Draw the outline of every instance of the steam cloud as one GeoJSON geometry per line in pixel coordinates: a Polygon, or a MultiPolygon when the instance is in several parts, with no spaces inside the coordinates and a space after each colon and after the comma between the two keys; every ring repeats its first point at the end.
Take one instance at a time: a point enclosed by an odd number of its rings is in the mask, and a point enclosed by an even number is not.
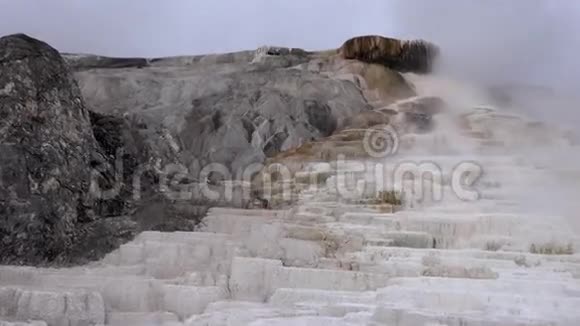
{"type": "MultiPolygon", "coordinates": [[[[518,99],[514,109],[519,110],[526,115],[559,127],[568,127],[577,133],[580,122],[580,97],[574,93],[580,88],[580,64],[576,57],[580,49],[580,1],[547,1],[455,0],[433,1],[409,0],[394,2],[392,9],[397,36],[404,38],[425,38],[439,45],[443,52],[438,73],[485,86],[496,86],[518,99]],[[518,93],[517,89],[526,91],[518,93]]],[[[580,227],[579,206],[576,199],[580,193],[578,174],[570,171],[576,169],[580,156],[576,149],[539,146],[517,153],[541,166],[566,172],[557,177],[549,178],[533,189],[523,189],[513,194],[519,198],[524,209],[530,213],[547,216],[564,215],[575,227],[580,227]]]]}

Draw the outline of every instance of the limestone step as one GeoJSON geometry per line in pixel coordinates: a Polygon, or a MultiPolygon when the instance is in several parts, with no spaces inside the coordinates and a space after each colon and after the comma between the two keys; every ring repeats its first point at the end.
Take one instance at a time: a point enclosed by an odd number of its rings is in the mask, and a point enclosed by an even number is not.
{"type": "Polygon", "coordinates": [[[236,257],[232,264],[232,272],[229,285],[233,298],[237,300],[264,301],[278,288],[298,288],[343,291],[364,291],[373,290],[385,286],[389,279],[390,275],[359,272],[306,268],[284,267],[280,261],[251,258],[236,257]],[[255,282],[258,278],[262,282],[255,282]]]}
{"type": "Polygon", "coordinates": [[[385,225],[383,226],[389,227],[393,226],[396,219],[397,215],[390,213],[385,214],[375,213],[352,212],[348,212],[341,215],[338,219],[339,223],[340,222],[365,225],[380,226],[385,225]]]}
{"type": "Polygon", "coordinates": [[[554,321],[559,320],[580,320],[579,316],[574,310],[578,300],[574,299],[564,300],[557,298],[544,297],[540,299],[532,297],[515,297],[509,294],[493,295],[483,295],[479,298],[468,293],[454,293],[450,291],[432,293],[427,290],[422,298],[416,302],[415,298],[422,290],[406,291],[391,291],[390,295],[400,295],[400,302],[388,302],[387,304],[401,310],[430,312],[440,314],[444,311],[448,314],[452,314],[461,317],[479,316],[482,320],[507,319],[519,319],[521,315],[525,315],[527,319],[554,321]],[[442,297],[449,301],[442,302],[442,297]],[[486,300],[493,303],[486,304],[486,300]]]}
{"type": "Polygon", "coordinates": [[[275,290],[273,294],[268,301],[271,304],[282,307],[286,307],[307,302],[325,304],[337,304],[344,303],[373,305],[376,301],[376,292],[372,291],[366,292],[352,292],[332,290],[330,291],[306,289],[286,288],[280,288],[275,290]]]}
{"type": "Polygon", "coordinates": [[[139,313],[134,313],[112,312],[107,315],[107,325],[112,326],[175,326],[182,325],[177,315],[167,312],[139,313]]]}
{"type": "Polygon", "coordinates": [[[120,266],[127,265],[132,265],[146,262],[149,258],[162,258],[162,254],[171,254],[171,256],[179,256],[179,258],[188,259],[200,258],[198,252],[202,252],[212,250],[212,254],[217,256],[221,254],[225,257],[230,249],[240,245],[239,241],[212,239],[209,238],[198,243],[184,243],[169,241],[153,241],[151,240],[138,242],[134,242],[123,245],[116,251],[106,257],[102,262],[104,264],[116,265],[120,266]]]}
{"type": "Polygon", "coordinates": [[[199,244],[200,242],[205,243],[214,243],[233,240],[229,234],[220,234],[201,232],[162,232],[146,231],[137,236],[132,243],[139,243],[148,241],[169,242],[178,243],[199,244]]]}
{"type": "Polygon", "coordinates": [[[283,218],[288,212],[285,210],[270,210],[250,209],[252,210],[247,209],[243,209],[223,208],[215,207],[210,209],[207,216],[224,215],[228,215],[251,216],[261,216],[267,218],[283,218]]]}
{"type": "Polygon", "coordinates": [[[522,277],[516,278],[499,278],[495,280],[487,280],[483,279],[477,280],[469,280],[450,278],[429,277],[417,278],[408,278],[392,278],[385,289],[392,286],[411,289],[427,288],[456,289],[486,293],[511,293],[515,295],[536,295],[540,292],[549,296],[575,297],[580,297],[580,282],[553,278],[547,278],[543,280],[522,277]]]}
{"type": "Polygon", "coordinates": [[[185,326],[208,326],[251,325],[262,321],[263,320],[267,322],[271,321],[276,318],[282,318],[289,319],[301,316],[315,315],[316,311],[309,309],[298,309],[291,307],[280,307],[262,303],[254,302],[232,301],[219,301],[211,304],[207,307],[203,314],[193,316],[184,323],[185,326]]]}
{"type": "Polygon", "coordinates": [[[315,316],[283,317],[259,319],[249,325],[260,326],[283,326],[290,325],[313,326],[341,326],[364,325],[368,317],[362,317],[358,314],[349,314],[342,318],[333,317],[315,316]]]}
{"type": "Polygon", "coordinates": [[[493,292],[480,289],[476,292],[464,281],[465,285],[451,288],[438,285],[426,286],[419,288],[411,288],[399,286],[390,286],[380,290],[377,294],[378,301],[400,309],[411,310],[418,308],[425,311],[453,313],[459,315],[478,315],[489,318],[486,314],[505,317],[518,317],[525,313],[529,318],[555,320],[562,318],[580,320],[580,313],[576,308],[580,302],[580,297],[574,297],[558,295],[554,297],[544,293],[539,296],[537,292],[515,294],[511,292],[493,292]]]}
{"type": "Polygon", "coordinates": [[[371,246],[388,246],[397,247],[420,248],[432,248],[436,247],[436,240],[433,236],[428,233],[424,232],[404,231],[392,231],[384,233],[383,238],[367,238],[364,244],[371,246]]]}
{"type": "MultiPolygon", "coordinates": [[[[90,275],[64,275],[56,271],[48,271],[29,269],[22,272],[15,267],[10,269],[3,269],[1,274],[0,286],[4,286],[10,289],[29,288],[33,291],[51,291],[57,295],[67,295],[71,293],[92,293],[99,297],[108,310],[123,312],[148,312],[162,310],[174,312],[183,317],[191,311],[198,313],[210,302],[223,299],[228,296],[226,291],[227,283],[227,277],[223,275],[223,281],[217,276],[211,281],[220,286],[198,286],[185,284],[176,284],[166,283],[160,280],[136,276],[98,277],[90,275]]],[[[190,283],[199,283],[199,280],[191,280],[190,283]]]]}
{"type": "Polygon", "coordinates": [[[217,287],[198,287],[175,285],[165,285],[164,289],[163,298],[162,311],[168,311],[175,314],[182,319],[195,315],[203,313],[209,304],[213,302],[226,300],[228,298],[229,294],[225,288],[217,287]]]}
{"type": "Polygon", "coordinates": [[[0,326],[49,326],[43,321],[35,321],[31,320],[25,321],[9,320],[7,319],[4,320],[0,318],[0,326]]]}
{"type": "Polygon", "coordinates": [[[580,255],[544,255],[521,252],[492,251],[488,250],[466,249],[449,250],[437,249],[390,248],[388,247],[367,246],[361,252],[352,254],[358,256],[356,259],[368,261],[396,258],[413,258],[434,257],[460,260],[465,259],[481,259],[485,261],[501,260],[512,261],[516,261],[525,260],[528,265],[542,265],[550,262],[560,264],[576,265],[580,264],[580,255]]]}
{"type": "MultiPolygon", "coordinates": [[[[385,231],[398,230],[409,233],[415,232],[424,233],[423,238],[428,239],[433,237],[429,244],[425,243],[421,247],[451,248],[457,245],[469,246],[473,244],[480,246],[475,238],[490,235],[505,239],[518,234],[528,234],[527,230],[518,231],[520,216],[508,214],[477,214],[473,215],[455,214],[442,214],[431,216],[407,213],[403,214],[377,214],[378,218],[373,217],[371,213],[359,213],[353,219],[359,224],[361,220],[365,223],[383,223],[385,231]]],[[[246,235],[256,231],[256,225],[266,225],[262,217],[221,215],[207,217],[207,230],[222,233],[229,233],[239,235],[246,235]]],[[[339,228],[357,233],[357,228],[359,234],[363,231],[368,234],[374,234],[370,226],[367,231],[362,227],[350,227],[348,223],[334,223],[335,219],[331,216],[322,216],[310,213],[302,213],[287,218],[304,225],[325,223],[326,227],[333,229],[339,228]]],[[[338,220],[345,221],[351,219],[349,213],[344,213],[338,220]]],[[[268,220],[268,223],[285,223],[280,220],[268,220]]]]}
{"type": "Polygon", "coordinates": [[[104,324],[105,320],[105,307],[103,299],[100,294],[94,292],[75,290],[77,291],[62,291],[39,289],[27,289],[24,287],[0,287],[0,317],[6,317],[21,321],[32,320],[37,320],[46,322],[49,326],[64,325],[79,326],[104,324]]]}
{"type": "Polygon", "coordinates": [[[229,262],[233,256],[240,254],[241,243],[229,240],[221,242],[217,239],[197,244],[154,241],[143,241],[124,245],[117,251],[109,255],[101,263],[136,271],[134,275],[143,275],[160,279],[170,279],[182,276],[187,272],[210,270],[216,273],[226,273],[229,269],[229,262]]]}
{"type": "Polygon", "coordinates": [[[537,319],[530,318],[524,313],[520,316],[499,316],[482,313],[467,312],[463,314],[426,310],[419,307],[413,307],[406,309],[391,305],[379,305],[370,319],[370,324],[401,326],[427,325],[439,326],[443,325],[448,326],[477,326],[481,325],[490,326],[538,326],[553,325],[572,326],[577,324],[578,320],[567,320],[563,317],[552,320],[541,317],[537,319]]]}
{"type": "Polygon", "coordinates": [[[281,219],[270,216],[260,216],[238,215],[229,215],[221,214],[217,215],[207,216],[204,220],[201,229],[202,231],[212,233],[226,234],[238,236],[246,234],[250,232],[253,225],[262,225],[268,223],[281,222],[281,219]]]}
{"type": "Polygon", "coordinates": [[[482,260],[473,260],[464,265],[461,261],[449,260],[437,260],[434,262],[427,262],[423,259],[391,259],[387,261],[366,262],[362,261],[356,264],[358,270],[365,272],[380,273],[398,277],[410,277],[435,276],[453,278],[478,279],[496,279],[500,275],[498,271],[502,271],[502,268],[515,266],[513,263],[500,261],[490,262],[488,263],[482,260]]]}
{"type": "Polygon", "coordinates": [[[284,220],[286,221],[290,221],[295,223],[306,224],[332,223],[336,221],[335,217],[330,215],[326,215],[314,213],[304,212],[299,212],[284,220]]]}

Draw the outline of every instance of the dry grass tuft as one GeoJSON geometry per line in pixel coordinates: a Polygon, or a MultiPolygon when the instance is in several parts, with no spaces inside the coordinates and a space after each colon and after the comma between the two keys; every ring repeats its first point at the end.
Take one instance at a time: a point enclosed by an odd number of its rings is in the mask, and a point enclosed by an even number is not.
{"type": "Polygon", "coordinates": [[[401,194],[400,193],[393,190],[389,190],[391,191],[380,191],[377,197],[379,203],[388,204],[390,204],[396,206],[401,206],[402,204],[401,194]]]}
{"type": "Polygon", "coordinates": [[[565,245],[558,244],[554,242],[548,242],[550,243],[538,244],[531,244],[530,248],[530,252],[534,254],[549,255],[573,255],[575,252],[573,244],[569,243],[565,245]]]}
{"type": "Polygon", "coordinates": [[[503,243],[502,243],[498,241],[492,241],[494,240],[487,242],[486,241],[484,250],[489,251],[498,251],[503,247],[503,243]]]}

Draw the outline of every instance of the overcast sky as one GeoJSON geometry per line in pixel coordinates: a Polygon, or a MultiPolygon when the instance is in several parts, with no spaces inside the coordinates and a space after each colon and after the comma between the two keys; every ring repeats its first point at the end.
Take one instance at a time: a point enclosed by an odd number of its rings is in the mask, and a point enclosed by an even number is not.
{"type": "Polygon", "coordinates": [[[0,0],[0,34],[24,32],[46,41],[63,52],[78,52],[117,56],[144,56],[148,57],[223,52],[254,48],[266,44],[318,49],[335,48],[352,35],[379,34],[396,37],[428,39],[440,45],[445,55],[444,64],[449,71],[476,76],[481,79],[526,81],[560,87],[579,86],[580,67],[578,58],[580,51],[580,1],[570,0],[226,0],[0,0]]]}
{"type": "Polygon", "coordinates": [[[362,5],[360,1],[326,0],[290,0],[286,1],[266,0],[51,0],[0,0],[0,32],[4,34],[18,32],[26,32],[45,40],[62,51],[95,53],[120,56],[159,56],[221,52],[255,48],[265,44],[273,44],[316,49],[335,47],[352,35],[370,33],[389,34],[393,30],[387,2],[380,0],[371,0],[362,5]]]}

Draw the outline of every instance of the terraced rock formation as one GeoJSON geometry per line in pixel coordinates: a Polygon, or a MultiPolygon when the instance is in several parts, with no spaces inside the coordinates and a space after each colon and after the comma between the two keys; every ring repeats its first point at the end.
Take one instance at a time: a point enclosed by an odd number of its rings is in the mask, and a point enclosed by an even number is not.
{"type": "MultiPolygon", "coordinates": [[[[146,231],[97,262],[71,268],[0,267],[0,325],[214,325],[510,325],[577,325],[580,321],[580,263],[577,221],[569,213],[580,207],[564,195],[576,194],[580,171],[573,163],[579,148],[561,130],[485,104],[486,98],[476,89],[435,76],[398,73],[383,66],[319,54],[312,56],[296,49],[266,48],[237,54],[152,60],[140,68],[94,67],[103,63],[97,58],[77,57],[75,68],[85,99],[101,113],[122,112],[128,120],[143,124],[143,135],[149,130],[162,130],[165,138],[147,137],[153,149],[167,141],[180,160],[192,159],[221,144],[235,144],[230,151],[237,155],[251,148],[270,158],[251,180],[207,180],[217,188],[233,183],[251,194],[257,189],[258,207],[266,201],[267,209],[212,207],[193,232],[146,231]],[[252,124],[271,126],[252,130],[249,142],[240,111],[227,112],[231,103],[240,104],[253,116],[252,124]],[[273,99],[289,98],[291,103],[314,97],[319,105],[275,112],[275,108],[288,108],[273,99]],[[273,142],[272,125],[294,130],[271,152],[261,145],[273,142]],[[247,97],[253,87],[261,89],[258,101],[252,104],[247,97]],[[194,102],[207,113],[179,120],[198,111],[188,106],[194,102]],[[169,106],[168,100],[181,99],[184,106],[169,106]],[[361,107],[336,109],[348,101],[361,107]],[[91,69],[81,69],[83,60],[91,60],[91,69]],[[312,128],[303,133],[297,126],[308,123],[312,128]],[[300,141],[292,142],[289,135],[304,135],[300,141]],[[559,210],[561,203],[571,204],[571,210],[559,210]],[[533,155],[549,153],[551,161],[533,155]]],[[[225,156],[216,161],[229,166],[242,162],[225,156]]]]}

